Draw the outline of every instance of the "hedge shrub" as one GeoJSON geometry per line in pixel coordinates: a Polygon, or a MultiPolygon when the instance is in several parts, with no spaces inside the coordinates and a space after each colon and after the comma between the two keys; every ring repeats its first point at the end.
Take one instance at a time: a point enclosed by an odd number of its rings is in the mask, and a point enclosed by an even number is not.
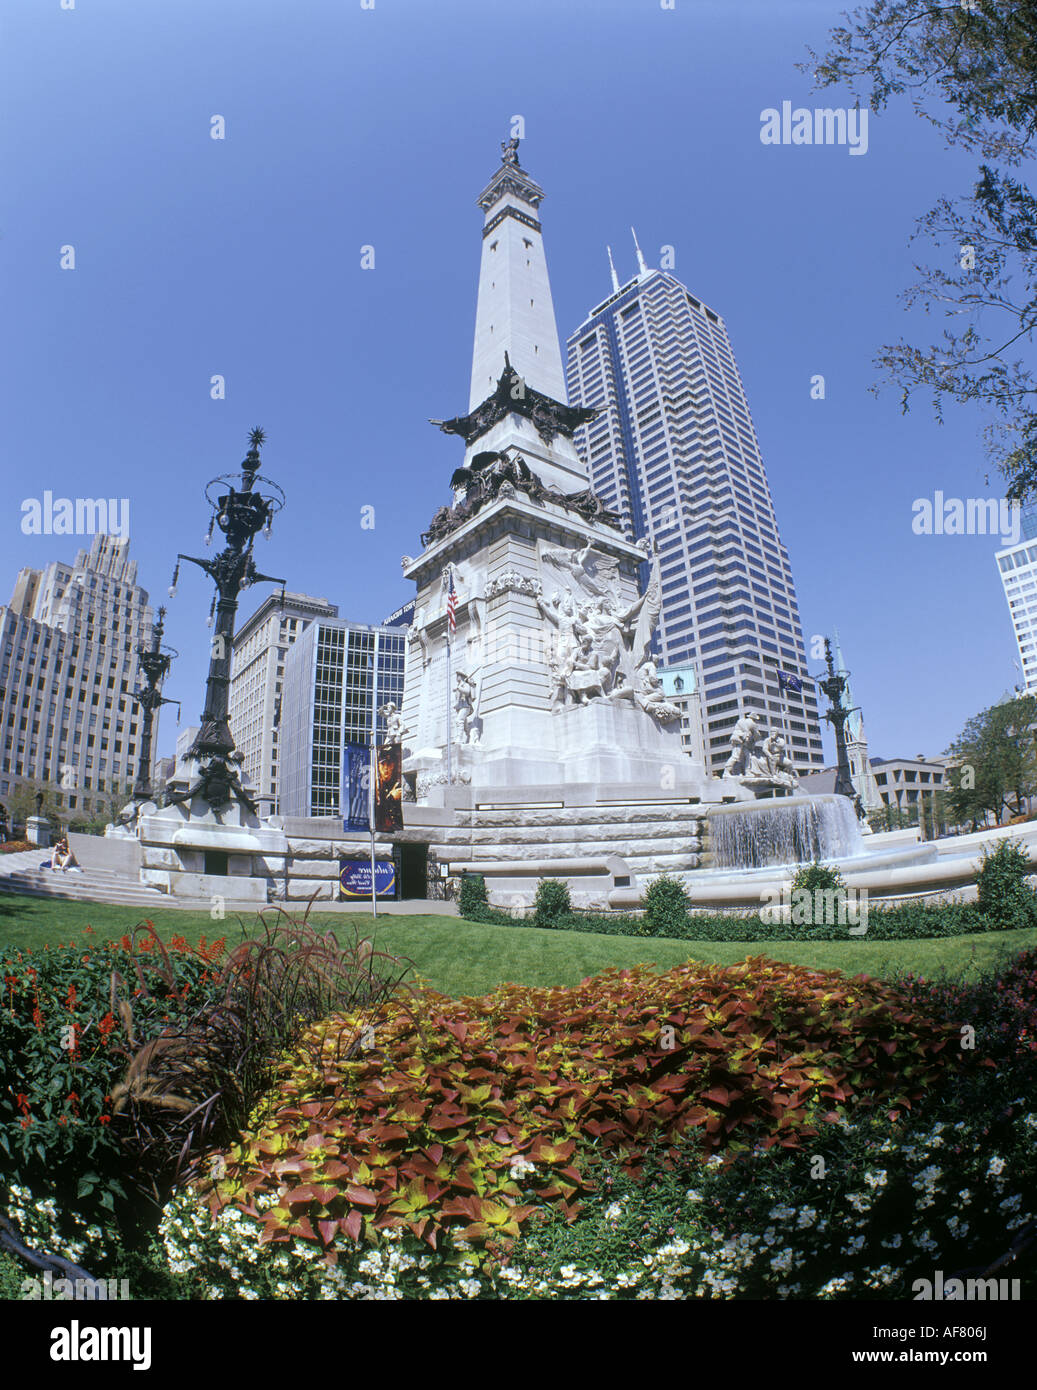
{"type": "Polygon", "coordinates": [[[663,875],[654,880],[645,891],[642,901],[644,909],[644,922],[650,934],[664,936],[676,936],[686,929],[688,918],[688,897],[684,884],[676,878],[663,875]]]}
{"type": "Polygon", "coordinates": [[[1007,930],[1037,926],[1037,894],[1026,880],[1026,876],[1035,872],[1037,866],[1031,863],[1024,847],[1020,842],[1003,838],[993,850],[985,850],[977,881],[976,911],[996,929],[1007,930]]]}
{"type": "Polygon", "coordinates": [[[571,915],[572,907],[568,884],[561,880],[541,879],[538,884],[534,901],[533,925],[540,927],[554,927],[561,920],[571,915]]]}
{"type": "MultiPolygon", "coordinates": [[[[462,875],[458,898],[459,913],[464,918],[477,921],[486,920],[483,914],[489,911],[485,878],[481,875],[466,872],[462,875]]],[[[506,914],[499,914],[506,920],[510,920],[506,914]]]]}

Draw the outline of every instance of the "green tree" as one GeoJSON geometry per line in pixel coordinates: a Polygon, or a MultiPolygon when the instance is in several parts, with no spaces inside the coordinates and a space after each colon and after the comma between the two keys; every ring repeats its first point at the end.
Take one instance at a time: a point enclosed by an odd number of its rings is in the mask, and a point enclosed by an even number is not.
{"type": "Polygon", "coordinates": [[[906,828],[910,822],[906,813],[894,802],[890,801],[868,814],[868,821],[873,831],[878,832],[906,828]]]}
{"type": "Polygon", "coordinates": [[[874,0],[845,16],[847,23],[831,30],[829,51],[799,66],[812,74],[818,87],[846,85],[877,114],[894,98],[908,97],[916,113],[940,131],[947,143],[979,156],[975,184],[969,192],[943,198],[917,221],[915,233],[937,253],[934,265],[915,265],[920,279],[902,295],[906,305],[941,312],[947,323],[939,342],[920,347],[902,342],[881,349],[876,362],[900,388],[905,412],[917,390],[930,395],[937,419],[942,421],[944,401],[979,402],[992,409],[986,441],[992,463],[1006,478],[1008,498],[1022,500],[1037,492],[1037,390],[1032,371],[1037,308],[1037,204],[1024,166],[1037,152],[1037,0],[874,0]]]}
{"type": "Polygon", "coordinates": [[[1006,815],[1023,811],[1025,800],[1037,794],[1037,755],[1034,732],[1037,721],[1037,696],[1023,696],[991,707],[970,719],[962,733],[947,751],[951,760],[945,777],[944,798],[949,816],[958,823],[971,823],[976,829],[991,813],[999,823],[1006,815]]]}
{"type": "Polygon", "coordinates": [[[53,784],[42,780],[28,779],[18,782],[5,800],[11,824],[25,825],[29,817],[37,814],[36,796],[42,792],[43,798],[40,814],[56,823],[60,823],[63,812],[63,802],[61,790],[53,784]]]}

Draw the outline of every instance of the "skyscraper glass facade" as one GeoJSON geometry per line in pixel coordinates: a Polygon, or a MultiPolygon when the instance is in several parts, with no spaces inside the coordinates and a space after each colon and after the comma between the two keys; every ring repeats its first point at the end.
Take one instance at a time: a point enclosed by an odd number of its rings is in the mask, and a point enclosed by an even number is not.
{"type": "MultiPolygon", "coordinates": [[[[370,743],[373,694],[373,657],[376,633],[378,640],[378,674],[377,703],[380,709],[388,700],[402,706],[406,630],[398,628],[379,628],[319,617],[309,624],[285,655],[280,728],[281,759],[280,790],[282,815],[336,817],[340,814],[340,783],[347,744],[370,743]]],[[[377,716],[377,737],[385,737],[385,719],[377,716]]]]}
{"type": "Polygon", "coordinates": [[[731,728],[741,715],[753,709],[768,730],[784,734],[798,768],[805,773],[824,765],[815,687],[807,672],[801,624],[788,556],[781,539],[753,423],[723,320],[666,271],[646,270],[606,299],[568,340],[567,386],[571,404],[598,407],[598,416],[576,432],[575,440],[595,492],[629,518],[635,536],[652,538],[662,558],[663,608],[655,649],[663,668],[693,665],[701,675],[705,769],[719,774],[728,756],[731,728]],[[779,668],[798,680],[800,691],[779,687],[779,668]]]}

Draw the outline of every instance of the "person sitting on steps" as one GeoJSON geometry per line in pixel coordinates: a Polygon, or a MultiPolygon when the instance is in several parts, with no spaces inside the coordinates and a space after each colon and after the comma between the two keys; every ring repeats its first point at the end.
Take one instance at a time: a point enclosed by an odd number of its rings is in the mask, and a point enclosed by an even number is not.
{"type": "Polygon", "coordinates": [[[54,847],[51,864],[52,869],[65,871],[71,868],[79,868],[78,864],[65,836],[62,836],[54,847]]]}

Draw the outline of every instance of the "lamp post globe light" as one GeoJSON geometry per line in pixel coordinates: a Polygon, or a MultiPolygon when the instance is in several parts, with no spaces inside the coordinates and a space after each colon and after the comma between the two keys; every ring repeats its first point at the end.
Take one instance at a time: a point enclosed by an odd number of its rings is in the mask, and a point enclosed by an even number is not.
{"type": "Polygon", "coordinates": [[[187,754],[198,769],[189,788],[167,798],[170,805],[189,800],[199,793],[215,811],[234,799],[254,814],[257,808],[240,783],[239,759],[228,723],[232,647],[239,592],[257,582],[270,582],[281,586],[283,603],[285,580],[258,572],[253,555],[253,543],[261,529],[269,539],[273,518],[285,505],[285,494],[278,484],[260,474],[260,449],[265,441],[264,430],[256,428],[249,435],[249,450],[238,474],[223,474],[207,483],[205,493],[211,512],[206,544],[210,544],[217,525],[227,540],[224,549],[209,559],[179,553],[169,593],[175,595],[181,559],[203,568],[217,586],[210,612],[210,625],[215,617],[205,701],[200,730],[187,754]]]}
{"type": "Polygon", "coordinates": [[[848,797],[853,803],[859,819],[864,819],[863,807],[852,780],[845,740],[845,723],[854,709],[843,706],[842,697],[847,684],[847,674],[836,673],[830,639],[825,637],[826,676],[817,678],[818,684],[830,701],[830,708],[823,716],[834,730],[837,754],[837,771],[834,789],[835,794],[848,797]]]}
{"type": "Polygon", "coordinates": [[[141,708],[143,715],[139,761],[132,796],[133,803],[147,802],[152,799],[151,776],[153,723],[155,711],[166,703],[179,705],[178,701],[168,699],[161,694],[161,687],[173,661],[180,654],[173,648],[162,644],[166,609],[161,606],[158,610],[158,620],[153,629],[150,645],[137,647],[140,683],[137,689],[130,693],[130,698],[141,708]]]}

